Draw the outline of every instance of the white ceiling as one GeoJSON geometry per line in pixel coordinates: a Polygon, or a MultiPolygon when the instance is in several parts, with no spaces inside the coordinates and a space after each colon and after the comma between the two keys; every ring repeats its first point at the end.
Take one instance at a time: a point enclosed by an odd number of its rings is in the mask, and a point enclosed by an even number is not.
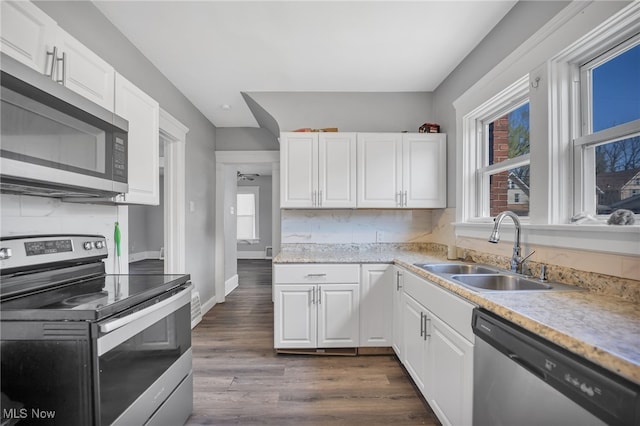
{"type": "Polygon", "coordinates": [[[322,91],[377,92],[433,91],[514,5],[516,1],[330,1],[241,1],[93,1],[105,16],[217,127],[258,126],[241,96],[241,92],[276,91],[322,91]]]}

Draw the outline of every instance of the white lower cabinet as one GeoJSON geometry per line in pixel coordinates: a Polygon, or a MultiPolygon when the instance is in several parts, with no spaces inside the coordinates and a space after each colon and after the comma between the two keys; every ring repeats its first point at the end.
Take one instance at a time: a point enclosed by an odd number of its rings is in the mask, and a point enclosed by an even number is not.
{"type": "Polygon", "coordinates": [[[274,265],[274,287],[275,295],[274,318],[274,348],[279,349],[356,347],[359,343],[359,318],[360,288],[359,265],[310,265],[298,264],[296,265],[274,265]]]}
{"type": "Polygon", "coordinates": [[[393,278],[392,287],[393,291],[392,302],[392,321],[393,325],[392,348],[400,360],[402,360],[404,355],[403,348],[403,317],[402,313],[403,303],[403,271],[401,268],[394,266],[393,271],[393,278]]]}
{"type": "Polygon", "coordinates": [[[443,425],[469,425],[472,421],[473,393],[473,335],[471,329],[471,317],[473,305],[434,284],[407,271],[401,271],[403,291],[400,317],[402,332],[402,346],[400,359],[429,404],[443,425]]]}
{"type": "Polygon", "coordinates": [[[360,347],[392,347],[393,319],[393,307],[391,302],[394,290],[392,283],[394,271],[393,265],[387,264],[362,264],[361,269],[360,319],[360,347]]]}

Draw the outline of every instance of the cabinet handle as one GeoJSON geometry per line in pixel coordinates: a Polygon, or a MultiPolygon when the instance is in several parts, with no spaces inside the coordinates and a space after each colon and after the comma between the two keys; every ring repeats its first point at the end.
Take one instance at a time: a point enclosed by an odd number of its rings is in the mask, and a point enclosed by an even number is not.
{"type": "Polygon", "coordinates": [[[56,73],[57,71],[57,67],[58,61],[62,61],[62,78],[60,79],[56,79],[55,81],[60,84],[65,85],[66,81],[66,68],[67,64],[66,57],[66,52],[62,52],[62,57],[54,57],[54,61],[56,65],[56,73]]]}
{"type": "Polygon", "coordinates": [[[404,194],[404,207],[408,206],[407,205],[407,192],[405,189],[404,194]]]}
{"type": "Polygon", "coordinates": [[[428,328],[427,325],[427,321],[431,321],[431,320],[425,313],[424,318],[424,339],[426,342],[427,337],[431,337],[431,335],[427,333],[428,328]]]}
{"type": "Polygon", "coordinates": [[[310,289],[311,293],[311,304],[315,304],[315,288],[313,287],[310,289]]]}
{"type": "Polygon", "coordinates": [[[315,273],[311,274],[307,274],[306,277],[312,278],[313,277],[324,277],[328,274],[324,273],[315,273]]]}
{"type": "Polygon", "coordinates": [[[318,290],[318,304],[321,304],[322,302],[322,300],[321,295],[322,295],[321,291],[321,287],[319,285],[318,290]]]}
{"type": "Polygon", "coordinates": [[[424,315],[421,311],[420,314],[421,315],[420,322],[420,334],[421,338],[423,336],[425,332],[424,327],[425,326],[424,315]]]}
{"type": "Polygon", "coordinates": [[[316,192],[314,189],[312,192],[312,206],[315,207],[316,207],[316,192]]]}
{"type": "Polygon", "coordinates": [[[397,287],[397,291],[401,291],[399,290],[403,287],[402,286],[400,283],[400,279],[402,275],[403,274],[399,271],[396,271],[397,287]]]}
{"type": "Polygon", "coordinates": [[[318,193],[318,206],[321,207],[322,205],[322,190],[319,190],[318,193]]]}
{"type": "Polygon", "coordinates": [[[401,191],[400,191],[396,193],[396,205],[401,207],[402,205],[402,195],[401,191]]]}
{"type": "MultiPolygon", "coordinates": [[[[50,79],[54,79],[54,69],[57,59],[57,46],[54,46],[51,52],[47,50],[46,54],[47,58],[50,56],[51,56],[51,64],[50,69],[48,74],[45,74],[46,76],[52,78],[50,79]]],[[[48,62],[48,58],[47,60],[47,64],[48,62]]]]}

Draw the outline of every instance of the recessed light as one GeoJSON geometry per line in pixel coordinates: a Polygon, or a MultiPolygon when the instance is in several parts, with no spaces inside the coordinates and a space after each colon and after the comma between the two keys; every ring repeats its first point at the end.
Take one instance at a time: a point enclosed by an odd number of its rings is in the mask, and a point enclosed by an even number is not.
{"type": "Polygon", "coordinates": [[[222,110],[230,110],[232,109],[231,105],[227,104],[224,104],[220,105],[220,107],[222,110]]]}

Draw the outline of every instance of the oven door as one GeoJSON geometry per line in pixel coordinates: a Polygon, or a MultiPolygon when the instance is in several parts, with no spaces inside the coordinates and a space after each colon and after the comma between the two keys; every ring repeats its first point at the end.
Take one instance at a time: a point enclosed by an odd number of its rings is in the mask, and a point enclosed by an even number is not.
{"type": "Polygon", "coordinates": [[[168,292],[149,302],[149,306],[137,306],[119,316],[97,324],[99,335],[97,342],[97,399],[98,405],[96,423],[102,425],[119,424],[123,425],[144,424],[164,405],[171,407],[176,419],[184,422],[192,412],[191,337],[190,317],[191,283],[168,292]]]}

